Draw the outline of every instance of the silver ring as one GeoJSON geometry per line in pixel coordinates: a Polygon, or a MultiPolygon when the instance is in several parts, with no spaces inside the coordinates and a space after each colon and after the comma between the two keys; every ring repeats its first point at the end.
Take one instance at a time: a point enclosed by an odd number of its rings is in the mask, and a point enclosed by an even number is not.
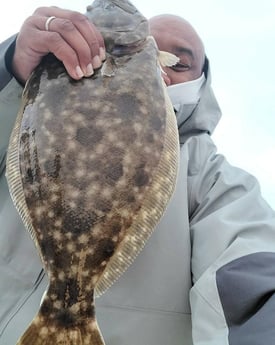
{"type": "Polygon", "coordinates": [[[52,20],[56,18],[55,16],[52,16],[48,17],[45,23],[45,30],[48,31],[49,31],[49,26],[52,20]]]}

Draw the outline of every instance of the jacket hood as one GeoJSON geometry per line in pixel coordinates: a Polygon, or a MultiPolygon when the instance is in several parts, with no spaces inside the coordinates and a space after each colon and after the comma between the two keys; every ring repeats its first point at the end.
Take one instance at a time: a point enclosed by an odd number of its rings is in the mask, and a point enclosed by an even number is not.
{"type": "Polygon", "coordinates": [[[206,56],[205,60],[204,69],[206,80],[202,88],[200,100],[191,115],[186,118],[181,107],[176,114],[178,122],[178,126],[180,138],[180,143],[182,144],[191,136],[202,132],[206,132],[212,134],[221,116],[221,111],[211,86],[211,74],[210,70],[209,61],[206,56]]]}

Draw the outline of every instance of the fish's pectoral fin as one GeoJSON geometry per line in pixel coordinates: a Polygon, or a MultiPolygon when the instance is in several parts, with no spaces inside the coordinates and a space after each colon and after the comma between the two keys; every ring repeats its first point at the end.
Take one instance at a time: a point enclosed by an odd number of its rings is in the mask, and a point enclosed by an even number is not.
{"type": "Polygon", "coordinates": [[[176,65],[178,63],[180,59],[175,55],[171,53],[164,51],[159,51],[159,57],[158,55],[160,65],[164,67],[167,66],[169,67],[170,66],[176,65]]]}
{"type": "Polygon", "coordinates": [[[104,76],[111,77],[115,75],[116,66],[114,61],[111,57],[107,57],[107,58],[104,62],[101,68],[101,75],[104,76]]]}

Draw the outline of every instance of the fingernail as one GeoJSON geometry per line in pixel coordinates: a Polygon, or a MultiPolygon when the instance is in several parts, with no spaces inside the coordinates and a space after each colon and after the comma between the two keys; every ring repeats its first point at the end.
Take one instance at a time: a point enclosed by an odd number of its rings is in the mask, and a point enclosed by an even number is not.
{"type": "Polygon", "coordinates": [[[104,48],[102,47],[99,48],[100,57],[101,61],[104,61],[106,58],[106,52],[104,48]]]}
{"type": "Polygon", "coordinates": [[[82,78],[84,75],[83,71],[81,70],[80,66],[77,66],[75,72],[76,70],[76,76],[77,74],[78,78],[82,78]]]}
{"type": "Polygon", "coordinates": [[[94,74],[94,70],[92,64],[90,64],[92,63],[88,64],[86,68],[86,72],[85,76],[89,77],[90,76],[94,74]]]}
{"type": "Polygon", "coordinates": [[[97,55],[93,58],[92,63],[94,68],[98,68],[100,67],[102,63],[100,57],[97,55]]]}

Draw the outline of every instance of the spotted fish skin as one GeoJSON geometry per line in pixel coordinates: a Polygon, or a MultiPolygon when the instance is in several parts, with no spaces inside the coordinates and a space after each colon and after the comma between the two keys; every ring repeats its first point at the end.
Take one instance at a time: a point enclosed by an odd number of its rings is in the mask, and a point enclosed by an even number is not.
{"type": "Polygon", "coordinates": [[[92,5],[88,6],[86,15],[100,30],[104,38],[105,46],[109,54],[115,54],[119,52],[119,48],[130,46],[132,50],[136,44],[137,46],[149,36],[149,28],[147,19],[128,1],[115,0],[111,1],[107,0],[95,0],[92,5]]]}
{"type": "Polygon", "coordinates": [[[43,344],[81,344],[100,345],[105,344],[95,320],[94,294],[101,294],[121,275],[139,253],[161,217],[174,189],[178,162],[178,136],[174,113],[165,93],[158,65],[158,52],[154,39],[148,36],[148,22],[127,0],[103,1],[95,2],[88,10],[88,17],[98,26],[104,37],[107,50],[107,63],[90,78],[74,81],[67,74],[62,64],[50,55],[46,57],[29,80],[24,91],[22,106],[11,139],[7,163],[7,176],[13,200],[36,245],[49,279],[49,287],[38,314],[18,343],[22,345],[43,344]],[[109,70],[111,65],[112,74],[108,76],[104,71],[109,70]],[[115,18],[111,27],[109,18],[115,18]]]}

